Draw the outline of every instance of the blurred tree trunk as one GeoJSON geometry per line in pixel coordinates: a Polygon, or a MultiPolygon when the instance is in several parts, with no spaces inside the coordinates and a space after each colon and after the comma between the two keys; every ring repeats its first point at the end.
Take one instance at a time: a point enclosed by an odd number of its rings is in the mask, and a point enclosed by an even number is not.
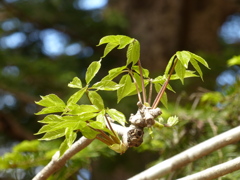
{"type": "Polygon", "coordinates": [[[155,71],[164,69],[167,62],[174,53],[179,50],[199,51],[203,51],[211,53],[215,53],[219,51],[218,29],[225,20],[227,16],[238,11],[239,5],[236,1],[231,0],[227,1],[223,0],[160,0],[146,1],[132,0],[112,1],[110,3],[110,7],[118,10],[124,14],[129,21],[129,35],[136,38],[141,42],[141,53],[142,51],[141,59],[145,67],[155,71]]]}

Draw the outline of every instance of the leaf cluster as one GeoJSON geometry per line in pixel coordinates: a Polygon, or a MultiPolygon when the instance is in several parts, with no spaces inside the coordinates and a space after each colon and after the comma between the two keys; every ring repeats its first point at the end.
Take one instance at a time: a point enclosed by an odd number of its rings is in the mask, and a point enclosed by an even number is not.
{"type": "MultiPolygon", "coordinates": [[[[109,117],[121,125],[125,127],[126,119],[123,113],[115,109],[110,109],[106,107],[99,91],[117,91],[117,102],[120,102],[125,97],[137,94],[140,102],[155,109],[160,101],[167,107],[167,96],[165,90],[168,89],[174,92],[168,81],[180,79],[183,84],[185,78],[196,77],[195,71],[188,70],[189,61],[202,79],[202,72],[198,62],[209,68],[205,60],[193,53],[186,51],[179,51],[172,56],[166,68],[164,75],[152,79],[149,75],[149,71],[141,66],[140,59],[140,44],[136,39],[121,35],[110,35],[102,38],[98,45],[106,44],[102,58],[103,58],[115,48],[122,49],[127,47],[126,59],[126,65],[111,69],[106,76],[102,78],[99,82],[92,83],[93,78],[96,76],[101,67],[101,60],[92,62],[87,69],[85,77],[85,87],[79,77],[74,77],[68,86],[77,90],[74,94],[70,96],[66,103],[55,94],[51,94],[41,97],[42,99],[35,104],[45,107],[36,115],[49,114],[44,119],[38,122],[46,124],[36,133],[45,135],[39,140],[51,140],[66,136],[60,147],[61,156],[72,144],[76,140],[78,132],[87,138],[91,139],[96,138],[102,141],[115,151],[120,153],[125,152],[126,148],[122,146],[121,140],[111,127],[108,118],[109,117]],[[152,105],[151,106],[152,84],[158,93],[152,105]],[[89,99],[89,104],[78,104],[84,95],[89,99]],[[148,100],[147,101],[146,88],[149,84],[148,100]],[[120,76],[120,80],[115,82],[115,78],[120,76]]],[[[171,127],[179,121],[174,117],[168,121],[171,127]]]]}

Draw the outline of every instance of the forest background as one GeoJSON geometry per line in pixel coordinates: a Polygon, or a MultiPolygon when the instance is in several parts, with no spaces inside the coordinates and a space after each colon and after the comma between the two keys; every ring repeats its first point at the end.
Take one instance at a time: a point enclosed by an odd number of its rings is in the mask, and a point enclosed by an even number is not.
{"type": "MultiPolygon", "coordinates": [[[[41,117],[34,115],[40,109],[34,102],[40,100],[40,95],[55,94],[66,100],[73,91],[66,86],[74,76],[83,77],[89,64],[102,56],[103,47],[96,46],[103,36],[115,34],[124,34],[138,39],[141,44],[141,59],[143,66],[149,69],[153,75],[163,72],[168,61],[175,52],[181,50],[187,50],[202,56],[208,63],[211,70],[203,69],[204,83],[199,78],[186,80],[184,87],[178,81],[171,84],[177,93],[169,96],[169,109],[163,109],[165,114],[178,115],[181,121],[176,128],[154,131],[154,138],[146,137],[144,144],[121,155],[116,154],[100,144],[98,149],[89,147],[83,159],[75,162],[80,164],[70,177],[80,179],[84,176],[91,176],[91,179],[125,179],[134,175],[154,164],[170,157],[211,137],[238,126],[240,120],[239,113],[239,66],[228,67],[227,61],[240,55],[240,1],[236,0],[225,1],[221,0],[178,0],[143,1],[91,0],[71,0],[67,1],[57,0],[37,0],[33,1],[25,0],[0,0],[0,7],[0,147],[0,155],[3,156],[7,152],[11,152],[13,147],[26,140],[33,140],[41,137],[32,135],[40,129],[41,124],[37,122],[41,117]]],[[[239,143],[229,146],[198,161],[189,165],[181,171],[177,171],[165,177],[170,179],[193,173],[238,156],[239,143]]],[[[0,179],[31,179],[41,166],[36,163],[23,168],[21,166],[0,171],[0,179]]],[[[116,95],[110,93],[103,96],[109,107],[117,108],[128,116],[137,109],[135,96],[130,100],[124,100],[119,104],[115,104],[116,95]]],[[[106,74],[108,70],[124,63],[125,53],[114,51],[101,63],[104,70],[99,73],[99,79],[106,74]]],[[[36,157],[36,162],[42,153],[58,147],[59,141],[49,144],[43,144],[44,148],[39,148],[36,157]]],[[[240,179],[240,173],[236,172],[225,176],[226,179],[240,179]]]]}

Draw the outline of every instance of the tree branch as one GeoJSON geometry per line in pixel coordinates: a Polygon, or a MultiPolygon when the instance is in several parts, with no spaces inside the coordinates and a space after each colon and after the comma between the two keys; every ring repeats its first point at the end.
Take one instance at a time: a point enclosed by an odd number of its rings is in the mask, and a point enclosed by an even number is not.
{"type": "Polygon", "coordinates": [[[233,143],[240,141],[240,126],[237,127],[221,134],[203,142],[179,154],[174,156],[173,157],[162,162],[144,171],[129,179],[130,180],[151,180],[159,178],[186,165],[187,164],[196,160],[216,150],[233,143]]]}
{"type": "Polygon", "coordinates": [[[35,180],[46,180],[50,175],[54,173],[58,170],[65,165],[66,161],[68,160],[74,155],[89,145],[93,140],[94,139],[88,139],[84,137],[82,137],[72,145],[63,155],[63,156],[59,158],[59,151],[57,151],[50,162],[32,179],[35,180]]]}
{"type": "Polygon", "coordinates": [[[235,171],[240,169],[240,157],[234,159],[218,165],[212,167],[202,171],[194,174],[192,175],[187,176],[183,178],[177,179],[180,180],[209,180],[217,178],[235,171]]]}

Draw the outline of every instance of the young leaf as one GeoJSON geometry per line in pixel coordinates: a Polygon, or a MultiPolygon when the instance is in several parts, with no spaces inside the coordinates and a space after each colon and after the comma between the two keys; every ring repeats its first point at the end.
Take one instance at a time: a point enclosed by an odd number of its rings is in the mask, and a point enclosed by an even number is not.
{"type": "Polygon", "coordinates": [[[97,89],[98,90],[113,91],[117,90],[118,89],[124,85],[120,85],[110,80],[102,80],[102,81],[95,83],[91,88],[97,89]]]}
{"type": "Polygon", "coordinates": [[[118,48],[118,49],[122,49],[126,47],[126,46],[134,41],[134,39],[127,36],[122,36],[120,40],[120,44],[118,48]]]}
{"type": "Polygon", "coordinates": [[[175,67],[176,74],[179,78],[181,81],[183,85],[184,83],[184,79],[186,70],[182,63],[179,61],[178,61],[175,67]]]}
{"type": "Polygon", "coordinates": [[[227,64],[230,68],[230,66],[239,65],[240,65],[240,55],[236,56],[235,56],[230,59],[227,61],[227,64]]]}
{"type": "Polygon", "coordinates": [[[169,61],[165,70],[164,75],[167,77],[171,68],[173,65],[176,55],[177,54],[174,54],[169,61]]]}
{"type": "Polygon", "coordinates": [[[108,73],[108,75],[104,77],[101,81],[108,80],[112,80],[113,79],[122,73],[123,73],[123,71],[126,67],[127,66],[123,66],[121,67],[115,68],[110,70],[108,73]]]}
{"type": "Polygon", "coordinates": [[[200,76],[203,81],[203,76],[200,66],[199,66],[197,61],[196,60],[192,58],[190,61],[192,65],[196,70],[200,76]]]}
{"type": "Polygon", "coordinates": [[[81,80],[77,77],[74,77],[72,81],[68,84],[68,87],[75,88],[82,88],[82,84],[81,80]]]}
{"type": "Polygon", "coordinates": [[[49,107],[56,106],[65,106],[65,104],[57,95],[53,94],[48,94],[50,95],[42,96],[40,97],[43,99],[37,102],[34,102],[37,104],[41,106],[49,107]]]}
{"type": "Polygon", "coordinates": [[[65,128],[61,128],[63,129],[58,129],[54,131],[46,132],[43,137],[38,140],[46,140],[47,141],[59,138],[64,136],[65,134],[65,128]]]}
{"type": "Polygon", "coordinates": [[[109,43],[113,43],[120,42],[120,39],[124,36],[118,35],[110,35],[106,36],[105,35],[102,39],[101,37],[99,44],[96,46],[99,46],[103,44],[109,43]]]}
{"type": "Polygon", "coordinates": [[[40,111],[37,113],[34,114],[39,115],[40,115],[53,113],[64,112],[65,108],[65,106],[51,106],[53,107],[48,107],[44,108],[40,111]]]}
{"type": "Polygon", "coordinates": [[[50,114],[52,115],[48,115],[42,120],[41,120],[37,122],[44,123],[57,123],[61,121],[63,121],[61,116],[57,115],[54,115],[50,114]]]}
{"type": "MultiPolygon", "coordinates": [[[[200,77],[199,76],[195,74],[195,71],[187,70],[186,70],[184,78],[196,77],[200,77]]],[[[178,80],[179,78],[180,77],[176,74],[173,74],[170,79],[171,80],[178,80]]]]}
{"type": "Polygon", "coordinates": [[[201,57],[193,53],[190,53],[192,58],[193,58],[202,64],[209,69],[210,69],[206,61],[201,57]]]}
{"type": "Polygon", "coordinates": [[[130,65],[128,64],[133,63],[133,65],[135,65],[139,59],[140,57],[140,45],[138,41],[136,40],[135,40],[128,46],[127,53],[127,65],[130,65]]]}
{"type": "Polygon", "coordinates": [[[100,133],[87,126],[85,126],[85,127],[81,129],[81,133],[84,134],[82,135],[89,139],[91,139],[95,138],[97,134],[98,134],[100,133]]]}
{"type": "Polygon", "coordinates": [[[104,109],[104,103],[100,95],[95,91],[89,91],[88,94],[88,96],[90,100],[93,105],[98,106],[96,107],[100,110],[104,109]]]}
{"type": "Polygon", "coordinates": [[[188,68],[188,64],[191,58],[191,56],[190,52],[186,51],[178,51],[176,54],[176,55],[178,59],[183,65],[186,69],[188,68]]]}
{"type": "MultiPolygon", "coordinates": [[[[148,78],[149,76],[149,70],[144,68],[142,68],[143,77],[148,78]]],[[[139,67],[140,66],[132,66],[132,68],[131,69],[135,71],[139,74],[140,74],[139,67]]]]}
{"type": "Polygon", "coordinates": [[[68,99],[67,103],[67,107],[73,104],[76,104],[81,98],[86,91],[87,87],[85,87],[81,89],[75,93],[68,99]]]}
{"type": "Polygon", "coordinates": [[[124,114],[119,111],[118,111],[115,109],[107,109],[106,113],[114,120],[121,124],[123,126],[125,126],[126,119],[124,114]]]}
{"type": "Polygon", "coordinates": [[[87,84],[91,83],[90,82],[95,76],[99,70],[101,66],[101,60],[97,61],[95,61],[91,63],[87,69],[86,75],[85,79],[87,84]]]}
{"type": "Polygon", "coordinates": [[[171,127],[177,124],[179,121],[177,116],[172,116],[168,118],[167,123],[170,127],[171,127]]]}
{"type": "Polygon", "coordinates": [[[108,43],[105,48],[104,51],[104,53],[102,57],[100,58],[103,58],[116,47],[119,45],[119,42],[110,42],[112,43],[108,43]]]}
{"type": "Polygon", "coordinates": [[[161,102],[167,109],[168,107],[168,101],[167,94],[168,93],[164,92],[162,98],[161,97],[161,102]]]}
{"type": "Polygon", "coordinates": [[[127,147],[122,143],[118,144],[114,144],[110,146],[108,146],[108,147],[116,152],[121,154],[125,153],[125,152],[127,149],[127,147]]]}
{"type": "Polygon", "coordinates": [[[105,123],[105,115],[104,117],[105,113],[105,110],[101,110],[103,111],[99,112],[96,118],[96,121],[99,122],[106,124],[105,123]]]}
{"type": "Polygon", "coordinates": [[[94,105],[79,105],[75,104],[76,105],[72,106],[71,112],[70,110],[67,114],[76,115],[80,116],[81,114],[81,116],[85,114],[94,113],[96,113],[100,110],[94,105]]]}
{"type": "Polygon", "coordinates": [[[117,95],[118,103],[119,103],[121,99],[127,96],[131,91],[131,89],[130,88],[132,83],[131,78],[129,74],[122,76],[121,81],[120,79],[119,85],[122,85],[122,87],[120,87],[117,91],[117,95]]]}
{"type": "Polygon", "coordinates": [[[65,130],[65,135],[67,142],[68,147],[70,147],[75,140],[77,136],[76,132],[73,131],[73,129],[67,127],[65,130]]]}

